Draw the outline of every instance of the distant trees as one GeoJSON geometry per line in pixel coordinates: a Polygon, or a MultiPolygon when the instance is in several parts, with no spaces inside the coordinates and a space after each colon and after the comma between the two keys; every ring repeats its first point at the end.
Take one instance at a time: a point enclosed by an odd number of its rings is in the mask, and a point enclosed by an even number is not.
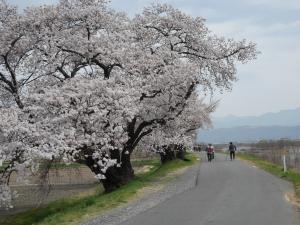
{"type": "Polygon", "coordinates": [[[214,109],[215,103],[205,105],[196,89],[200,86],[202,90],[210,90],[229,89],[236,78],[235,62],[239,61],[244,63],[256,57],[255,44],[244,41],[239,42],[216,37],[207,30],[201,17],[194,18],[168,5],[158,4],[145,8],[143,12],[132,19],[109,8],[105,0],[60,0],[57,5],[29,8],[21,14],[13,7],[1,0],[0,5],[0,28],[3,35],[0,40],[0,91],[10,94],[15,103],[1,108],[0,130],[4,137],[0,152],[0,157],[7,162],[0,179],[2,191],[0,195],[0,204],[9,204],[10,193],[8,187],[9,177],[12,172],[31,167],[36,168],[40,159],[54,160],[61,159],[65,162],[77,162],[87,165],[104,186],[107,191],[111,191],[128,182],[134,175],[129,156],[139,144],[151,151],[158,146],[160,151],[164,153],[163,145],[188,145],[192,142],[194,129],[210,124],[209,115],[214,109]]]}
{"type": "Polygon", "coordinates": [[[272,148],[277,149],[283,149],[286,147],[300,147],[300,141],[298,140],[284,139],[281,139],[277,140],[262,140],[258,142],[254,143],[252,143],[249,145],[253,148],[270,149],[272,148]]]}

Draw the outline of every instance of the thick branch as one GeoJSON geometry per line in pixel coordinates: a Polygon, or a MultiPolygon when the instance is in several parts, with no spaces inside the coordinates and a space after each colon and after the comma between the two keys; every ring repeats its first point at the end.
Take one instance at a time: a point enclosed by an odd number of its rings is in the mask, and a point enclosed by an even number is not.
{"type": "Polygon", "coordinates": [[[154,130],[150,129],[149,130],[142,132],[135,140],[132,145],[132,150],[136,147],[140,140],[145,136],[149,134],[154,130]]]}
{"type": "Polygon", "coordinates": [[[163,92],[161,90],[157,90],[152,92],[154,93],[152,95],[148,95],[144,93],[143,92],[141,98],[140,96],[140,101],[141,101],[147,98],[154,98],[159,94],[163,92]]]}
{"type": "Polygon", "coordinates": [[[101,62],[98,60],[94,58],[92,60],[93,64],[94,63],[98,66],[103,69],[104,73],[104,77],[105,79],[109,79],[110,77],[111,72],[114,67],[118,67],[122,68],[122,65],[118,63],[110,64],[111,65],[106,65],[101,62]]]}
{"type": "Polygon", "coordinates": [[[17,88],[18,84],[17,83],[16,75],[14,71],[11,67],[8,60],[8,55],[6,54],[7,55],[3,55],[3,57],[5,65],[9,72],[12,79],[12,83],[15,88],[17,88]]]}
{"type": "Polygon", "coordinates": [[[13,92],[14,88],[13,84],[11,84],[13,83],[8,80],[7,79],[4,75],[4,74],[0,72],[0,80],[2,81],[9,86],[11,90],[9,91],[12,92],[13,92]]]}
{"type": "Polygon", "coordinates": [[[65,70],[61,67],[57,67],[57,70],[63,75],[65,79],[69,79],[70,77],[65,70]]]}

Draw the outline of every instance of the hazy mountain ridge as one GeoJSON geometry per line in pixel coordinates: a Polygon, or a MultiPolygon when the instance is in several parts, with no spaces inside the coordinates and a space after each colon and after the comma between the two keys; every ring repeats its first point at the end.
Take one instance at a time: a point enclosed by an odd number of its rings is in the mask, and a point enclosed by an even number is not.
{"type": "Polygon", "coordinates": [[[258,141],[263,139],[274,140],[283,138],[296,139],[300,139],[300,107],[295,109],[290,110],[286,110],[275,113],[267,113],[260,116],[250,116],[246,117],[230,116],[219,118],[213,118],[214,129],[210,130],[199,130],[197,137],[197,142],[226,143],[230,141],[239,142],[249,142],[258,141]]]}
{"type": "Polygon", "coordinates": [[[294,139],[300,139],[300,126],[290,127],[277,126],[261,127],[255,127],[243,126],[245,127],[223,128],[206,131],[202,131],[198,132],[197,141],[200,142],[223,143],[227,143],[231,141],[238,142],[251,142],[258,141],[263,139],[270,140],[274,140],[283,138],[294,139]]]}
{"type": "Polygon", "coordinates": [[[214,127],[215,129],[222,128],[238,127],[243,126],[300,126],[300,107],[295,109],[289,110],[285,110],[275,113],[267,113],[260,116],[250,116],[244,117],[232,116],[220,117],[212,118],[214,127]]]}

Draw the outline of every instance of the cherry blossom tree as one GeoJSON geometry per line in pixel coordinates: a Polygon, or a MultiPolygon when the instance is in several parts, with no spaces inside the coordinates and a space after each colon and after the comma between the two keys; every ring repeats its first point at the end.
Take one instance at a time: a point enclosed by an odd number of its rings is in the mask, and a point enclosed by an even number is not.
{"type": "MultiPolygon", "coordinates": [[[[9,99],[13,99],[19,108],[23,108],[22,96],[26,90],[25,86],[44,74],[41,69],[43,62],[35,50],[35,48],[39,41],[39,39],[35,39],[32,35],[32,21],[31,21],[23,15],[19,14],[17,8],[9,5],[5,0],[0,0],[0,30],[1,34],[0,43],[0,90],[3,95],[9,99]]],[[[3,102],[7,104],[8,100],[3,102]]]]}
{"type": "Polygon", "coordinates": [[[133,19],[132,28],[135,35],[135,49],[132,54],[132,64],[124,68],[131,74],[135,75],[139,79],[146,79],[140,82],[141,92],[140,102],[143,107],[139,114],[129,123],[128,130],[131,130],[127,147],[130,153],[133,151],[137,143],[145,136],[151,133],[156,128],[160,129],[171,121],[180,116],[186,107],[189,99],[196,90],[196,86],[200,86],[205,90],[226,89],[230,89],[236,73],[235,64],[236,61],[246,62],[256,57],[255,45],[251,43],[247,44],[246,41],[236,42],[232,40],[226,40],[211,34],[205,26],[203,18],[193,18],[167,5],[162,5],[158,4],[145,9],[142,14],[133,19]]]}
{"type": "Polygon", "coordinates": [[[160,154],[162,163],[175,159],[178,155],[180,159],[184,159],[184,148],[192,149],[193,147],[197,128],[198,129],[202,129],[209,128],[211,123],[209,116],[211,112],[213,112],[216,106],[215,102],[208,104],[201,100],[199,96],[195,92],[187,102],[187,105],[182,114],[170,121],[167,125],[155,130],[149,135],[144,138],[139,144],[138,149],[145,149],[160,154]]]}
{"type": "MultiPolygon", "coordinates": [[[[207,29],[202,18],[194,18],[168,5],[158,4],[145,8],[143,12],[132,19],[107,7],[107,2],[103,0],[60,0],[57,5],[29,8],[22,15],[18,15],[16,9],[2,2],[2,14],[12,11],[12,19],[2,21],[27,21],[28,27],[21,39],[27,44],[21,45],[20,52],[27,52],[19,57],[19,51],[7,49],[14,59],[27,58],[19,68],[22,79],[27,76],[23,101],[18,103],[19,97],[15,99],[20,109],[13,107],[9,108],[12,112],[12,118],[0,123],[0,129],[4,134],[4,141],[0,154],[2,158],[9,162],[6,172],[2,173],[2,187],[6,190],[10,172],[36,165],[40,159],[54,160],[61,159],[66,163],[75,162],[87,165],[104,186],[107,191],[111,191],[132,179],[134,175],[130,160],[131,155],[138,145],[147,146],[191,143],[192,131],[209,123],[209,116],[215,105],[206,105],[198,99],[203,94],[196,94],[199,86],[204,92],[230,88],[236,79],[236,61],[244,63],[256,57],[255,45],[244,40],[239,42],[217,37],[207,29]]],[[[4,58],[4,70],[1,82],[10,90],[8,76],[12,77],[4,58]]],[[[17,34],[7,24],[9,37],[17,34]]],[[[20,93],[20,82],[16,82],[17,91],[10,93],[20,93]]],[[[9,192],[5,191],[6,195],[2,198],[8,200],[9,192]]]]}

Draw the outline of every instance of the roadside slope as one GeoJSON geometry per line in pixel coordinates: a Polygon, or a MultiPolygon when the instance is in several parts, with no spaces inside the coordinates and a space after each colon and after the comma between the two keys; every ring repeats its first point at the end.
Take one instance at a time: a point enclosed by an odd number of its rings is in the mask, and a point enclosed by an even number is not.
{"type": "MultiPolygon", "coordinates": [[[[129,202],[140,198],[145,195],[150,194],[142,191],[148,188],[148,192],[152,187],[156,188],[160,186],[163,186],[175,177],[176,177],[178,172],[193,165],[197,162],[195,154],[187,154],[188,161],[177,160],[161,165],[159,160],[151,160],[146,163],[148,169],[141,174],[137,175],[132,181],[113,192],[107,194],[97,191],[86,196],[80,196],[69,197],[53,202],[46,206],[40,208],[34,209],[12,216],[7,216],[0,219],[0,225],[26,225],[30,224],[41,225],[69,225],[77,224],[108,213],[111,209],[124,206],[129,202]]],[[[154,193],[157,190],[153,190],[154,193]]]]}

